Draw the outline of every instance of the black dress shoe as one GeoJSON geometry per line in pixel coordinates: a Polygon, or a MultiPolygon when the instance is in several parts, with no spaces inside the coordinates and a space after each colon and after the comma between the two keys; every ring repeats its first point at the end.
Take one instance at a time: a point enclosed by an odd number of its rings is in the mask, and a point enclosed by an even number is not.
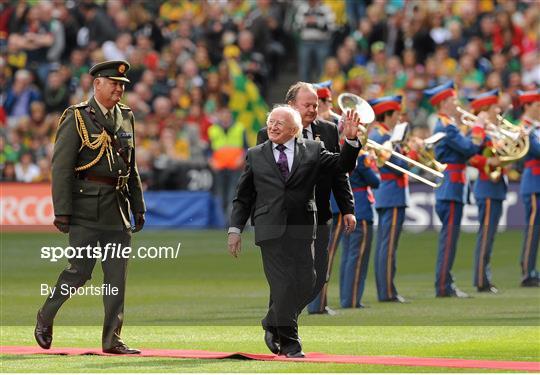
{"type": "Polygon", "coordinates": [[[290,352],[285,354],[286,357],[289,358],[304,358],[305,356],[304,352],[300,350],[301,351],[294,352],[290,352]]]}
{"type": "Polygon", "coordinates": [[[477,292],[497,294],[499,291],[493,284],[489,284],[489,285],[482,287],[477,287],[477,292]]]}
{"type": "Polygon", "coordinates": [[[135,354],[140,354],[141,352],[140,350],[131,348],[124,344],[120,344],[120,345],[107,349],[103,349],[103,353],[114,354],[124,355],[135,354]]]}
{"type": "Polygon", "coordinates": [[[404,303],[408,303],[406,299],[402,296],[400,295],[396,295],[396,296],[386,300],[382,300],[379,302],[391,302],[404,303]]]}
{"type": "Polygon", "coordinates": [[[53,336],[53,326],[45,324],[41,315],[40,311],[38,311],[37,316],[37,321],[34,333],[35,338],[39,346],[44,349],[48,349],[51,347],[53,336]]]}
{"type": "Polygon", "coordinates": [[[265,330],[264,339],[266,345],[272,353],[277,354],[280,352],[280,346],[279,341],[277,335],[275,335],[273,330],[267,329],[269,330],[265,330]]]}
{"type": "Polygon", "coordinates": [[[534,278],[528,278],[530,279],[523,280],[521,283],[521,287],[538,287],[540,286],[540,282],[538,279],[534,278]]]}

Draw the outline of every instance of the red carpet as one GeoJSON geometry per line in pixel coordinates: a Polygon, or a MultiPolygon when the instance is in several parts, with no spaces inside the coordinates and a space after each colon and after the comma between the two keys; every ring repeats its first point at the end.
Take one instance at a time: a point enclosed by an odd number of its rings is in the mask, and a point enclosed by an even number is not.
{"type": "MultiPolygon", "coordinates": [[[[473,369],[480,368],[487,369],[540,372],[540,362],[506,361],[439,358],[405,357],[340,355],[317,353],[307,353],[306,358],[296,359],[289,359],[282,356],[277,356],[269,354],[259,354],[223,352],[214,352],[199,350],[148,349],[144,349],[139,356],[148,357],[188,358],[209,359],[248,359],[268,361],[288,361],[349,364],[364,364],[410,366],[446,367],[451,368],[469,368],[473,369]]],[[[0,354],[6,354],[27,355],[38,354],[61,355],[101,355],[108,356],[97,349],[69,348],[57,348],[49,350],[43,350],[37,347],[17,346],[0,346],[0,354]]]]}

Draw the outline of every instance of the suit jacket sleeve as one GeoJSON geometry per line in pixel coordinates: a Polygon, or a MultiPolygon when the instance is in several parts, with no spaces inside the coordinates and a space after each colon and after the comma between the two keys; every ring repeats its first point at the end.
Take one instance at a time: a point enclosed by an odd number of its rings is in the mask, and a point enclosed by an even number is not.
{"type": "Polygon", "coordinates": [[[253,204],[255,200],[256,194],[254,183],[250,154],[249,150],[246,157],[246,163],[244,169],[237,186],[236,195],[233,201],[233,205],[230,220],[229,226],[238,228],[243,231],[246,223],[252,211],[253,204]]]}
{"type": "Polygon", "coordinates": [[[354,198],[348,176],[344,173],[337,173],[334,177],[332,183],[332,191],[333,193],[340,211],[343,215],[350,214],[354,214],[354,198]]]}
{"type": "Polygon", "coordinates": [[[321,146],[320,149],[320,157],[321,165],[322,169],[326,169],[335,170],[341,173],[345,173],[355,168],[357,158],[361,147],[354,147],[345,142],[339,154],[329,152],[321,146]]]}
{"type": "MultiPolygon", "coordinates": [[[[332,179],[332,186],[331,188],[335,198],[340,211],[343,215],[350,214],[354,214],[354,198],[351,187],[349,179],[346,173],[343,172],[339,173],[335,173],[332,179]]],[[[337,147],[339,148],[339,137],[337,129],[338,127],[334,126],[328,129],[332,129],[332,138],[336,138],[334,140],[337,147]]]]}
{"type": "Polygon", "coordinates": [[[72,192],[75,176],[75,170],[81,141],[78,133],[76,129],[74,111],[70,108],[65,111],[59,123],[57,131],[52,160],[52,194],[54,210],[55,215],[72,215],[72,192]]]}
{"type": "Polygon", "coordinates": [[[132,112],[129,112],[130,122],[132,127],[133,147],[130,163],[131,165],[130,175],[128,181],[128,185],[130,196],[130,205],[132,213],[143,213],[146,211],[145,206],[142,189],[142,186],[135,159],[135,130],[134,117],[132,112]]]}

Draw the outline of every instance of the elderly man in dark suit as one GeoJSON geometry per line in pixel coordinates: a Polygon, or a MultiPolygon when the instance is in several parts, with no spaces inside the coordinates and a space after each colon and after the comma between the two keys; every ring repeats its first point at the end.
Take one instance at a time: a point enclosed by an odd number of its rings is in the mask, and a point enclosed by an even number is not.
{"type": "MultiPolygon", "coordinates": [[[[347,174],[336,170],[326,170],[317,182],[315,191],[317,210],[317,223],[316,238],[314,246],[314,263],[316,274],[316,281],[313,289],[308,308],[308,313],[334,313],[327,305],[326,296],[318,296],[327,280],[328,270],[328,248],[332,224],[332,213],[330,203],[330,193],[333,193],[343,218],[342,223],[347,233],[352,233],[356,225],[356,219],[354,213],[354,200],[347,174]]],[[[298,82],[290,87],[286,95],[285,102],[300,113],[302,121],[302,138],[320,142],[328,151],[336,153],[340,151],[338,128],[335,124],[321,119],[317,119],[318,99],[317,92],[311,83],[298,82]]],[[[268,139],[267,129],[263,128],[259,131],[257,139],[258,144],[262,143],[268,139]]]]}
{"type": "Polygon", "coordinates": [[[280,106],[273,109],[268,118],[267,123],[269,140],[248,150],[245,169],[239,181],[230,221],[228,244],[231,255],[238,256],[241,248],[241,232],[251,214],[255,228],[255,243],[261,247],[264,270],[270,287],[270,293],[273,301],[263,322],[266,343],[273,352],[296,358],[304,356],[298,333],[297,321],[299,313],[308,302],[312,294],[315,278],[313,260],[313,242],[315,235],[317,210],[314,191],[315,185],[325,170],[350,170],[354,167],[360,146],[357,138],[359,119],[357,113],[347,112],[344,123],[344,134],[347,140],[340,154],[331,153],[322,147],[321,143],[301,138],[302,122],[300,114],[290,106],[280,106]]]}

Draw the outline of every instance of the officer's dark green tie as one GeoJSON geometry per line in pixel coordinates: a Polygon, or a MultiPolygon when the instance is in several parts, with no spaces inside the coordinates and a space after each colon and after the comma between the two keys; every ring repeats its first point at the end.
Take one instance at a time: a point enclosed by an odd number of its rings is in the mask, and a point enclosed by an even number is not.
{"type": "Polygon", "coordinates": [[[108,124],[112,127],[114,123],[113,116],[113,115],[111,111],[107,111],[105,115],[105,117],[107,121],[108,124]]]}

